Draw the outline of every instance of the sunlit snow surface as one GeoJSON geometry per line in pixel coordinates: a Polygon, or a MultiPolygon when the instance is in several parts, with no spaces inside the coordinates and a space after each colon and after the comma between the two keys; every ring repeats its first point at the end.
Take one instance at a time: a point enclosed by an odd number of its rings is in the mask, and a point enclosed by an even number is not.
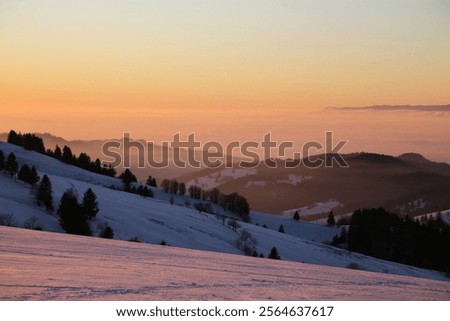
{"type": "Polygon", "coordinates": [[[5,227],[0,227],[0,300],[450,300],[450,282],[367,272],[282,261],[168,247],[162,246],[52,233],[5,227]]]}
{"type": "MultiPolygon", "coordinates": [[[[91,187],[98,197],[100,212],[90,223],[94,235],[98,235],[102,225],[107,224],[114,229],[114,239],[127,240],[137,237],[141,242],[157,244],[164,240],[169,246],[234,254],[244,254],[236,246],[236,241],[243,230],[251,233],[256,240],[255,251],[267,257],[272,247],[276,247],[283,261],[290,261],[338,267],[353,266],[360,270],[395,274],[439,280],[449,280],[442,273],[382,260],[336,248],[323,244],[330,241],[335,235],[340,233],[340,229],[323,226],[280,216],[251,212],[250,216],[252,224],[240,222],[241,228],[235,231],[220,223],[216,216],[199,212],[193,208],[194,201],[186,196],[174,196],[174,206],[169,203],[170,195],[152,187],[155,198],[146,198],[108,188],[110,185],[119,186],[123,183],[118,179],[94,174],[31,151],[27,151],[20,147],[0,142],[0,147],[6,155],[11,152],[15,153],[20,164],[26,163],[37,167],[40,175],[46,174],[51,178],[55,207],[66,188],[73,188],[80,194],[91,187]],[[286,233],[277,232],[282,223],[286,233]]],[[[23,226],[27,219],[36,217],[45,231],[63,232],[56,213],[50,214],[38,207],[28,186],[2,173],[0,177],[0,216],[13,216],[14,226],[23,226]]],[[[228,215],[233,213],[224,213],[220,206],[212,204],[216,213],[228,215]]],[[[1,249],[10,248],[7,240],[1,249]]]]}

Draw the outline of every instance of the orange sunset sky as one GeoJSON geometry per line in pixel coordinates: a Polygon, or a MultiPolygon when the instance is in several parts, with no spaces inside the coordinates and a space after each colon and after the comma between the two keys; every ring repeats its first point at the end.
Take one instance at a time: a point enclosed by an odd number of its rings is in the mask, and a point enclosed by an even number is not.
{"type": "Polygon", "coordinates": [[[262,139],[263,134],[271,131],[275,139],[302,142],[313,139],[323,139],[324,131],[334,131],[337,139],[349,139],[346,151],[370,151],[397,155],[404,152],[415,151],[435,160],[450,162],[450,112],[343,110],[325,109],[330,106],[411,105],[450,105],[450,1],[440,0],[342,0],[338,1],[312,0],[154,0],[77,0],[0,0],[0,133],[13,129],[29,132],[47,132],[70,139],[116,138],[129,131],[133,137],[158,141],[170,139],[173,134],[195,132],[199,139],[237,140],[262,139]]]}

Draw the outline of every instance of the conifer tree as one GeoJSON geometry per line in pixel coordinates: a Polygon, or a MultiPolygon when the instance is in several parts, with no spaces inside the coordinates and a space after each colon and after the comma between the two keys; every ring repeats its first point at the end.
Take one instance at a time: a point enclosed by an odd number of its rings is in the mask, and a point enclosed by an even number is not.
{"type": "Polygon", "coordinates": [[[278,232],[283,233],[285,233],[284,227],[282,223],[279,227],[278,232]]]}
{"type": "Polygon", "coordinates": [[[28,150],[32,150],[38,152],[42,154],[45,154],[45,146],[43,140],[39,137],[34,134],[27,133],[22,135],[23,143],[23,147],[28,150]]]}
{"type": "Polygon", "coordinates": [[[279,260],[281,259],[278,253],[278,251],[276,247],[273,247],[270,252],[268,256],[268,258],[273,259],[279,260]]]}
{"type": "Polygon", "coordinates": [[[297,221],[300,220],[300,216],[298,212],[299,211],[295,211],[293,218],[293,219],[297,221]]]}
{"type": "Polygon", "coordinates": [[[179,184],[178,189],[178,193],[180,196],[184,196],[186,193],[186,187],[185,182],[184,184],[183,182],[179,184]]]}
{"type": "Polygon", "coordinates": [[[2,150],[0,150],[0,171],[4,169],[5,167],[5,159],[4,154],[2,150]]]}
{"type": "Polygon", "coordinates": [[[156,179],[151,176],[149,176],[146,182],[146,185],[153,187],[157,187],[156,184],[156,179]]]}
{"type": "Polygon", "coordinates": [[[55,158],[59,160],[63,159],[62,158],[62,153],[61,149],[57,144],[54,151],[54,158],[55,158]]]}
{"type": "Polygon", "coordinates": [[[164,179],[161,183],[161,187],[164,192],[167,193],[169,192],[170,188],[170,180],[166,179],[164,179]]]}
{"type": "Polygon", "coordinates": [[[32,166],[30,174],[29,182],[28,183],[33,186],[37,183],[39,182],[40,178],[36,169],[35,166],[32,166]]]}
{"type": "Polygon", "coordinates": [[[75,159],[73,154],[70,148],[71,147],[65,146],[63,147],[62,156],[62,161],[68,164],[73,164],[75,159]]]}
{"type": "Polygon", "coordinates": [[[44,205],[47,211],[52,212],[54,208],[53,206],[52,185],[50,180],[47,175],[44,175],[40,182],[38,187],[37,189],[36,198],[38,206],[44,205]]]}
{"type": "Polygon", "coordinates": [[[169,186],[169,193],[172,194],[176,194],[178,193],[178,189],[179,185],[178,181],[174,179],[172,179],[171,181],[170,179],[169,186]]]}
{"type": "Polygon", "coordinates": [[[109,226],[105,226],[101,231],[99,236],[102,238],[109,239],[113,239],[114,237],[114,233],[113,229],[109,226]]]}
{"type": "Polygon", "coordinates": [[[334,226],[336,224],[335,219],[333,213],[333,211],[330,211],[329,216],[328,214],[327,225],[332,226],[334,226]]]}
{"type": "Polygon", "coordinates": [[[99,206],[96,195],[91,188],[87,188],[89,189],[84,193],[83,198],[81,205],[83,212],[87,219],[91,219],[95,217],[98,214],[99,210],[99,206]]]}
{"type": "Polygon", "coordinates": [[[82,206],[78,202],[76,192],[72,189],[67,189],[61,198],[57,212],[59,216],[60,220],[60,224],[65,231],[70,234],[87,235],[91,235],[91,231],[87,219],[85,215],[82,206]]]}
{"type": "Polygon", "coordinates": [[[18,169],[18,165],[15,154],[13,152],[11,153],[10,153],[5,164],[5,168],[8,173],[10,176],[14,176],[17,173],[18,169]]]}
{"type": "Polygon", "coordinates": [[[26,164],[25,164],[19,169],[18,174],[18,180],[20,180],[28,184],[29,183],[30,183],[31,174],[31,170],[29,166],[26,164]]]}
{"type": "Polygon", "coordinates": [[[19,134],[13,130],[11,130],[8,135],[7,141],[10,145],[11,144],[19,146],[23,146],[23,139],[22,134],[19,133],[19,134]]]}
{"type": "Polygon", "coordinates": [[[136,182],[137,182],[137,178],[128,168],[118,177],[121,178],[124,184],[124,190],[129,192],[130,190],[131,192],[131,183],[136,182]]]}

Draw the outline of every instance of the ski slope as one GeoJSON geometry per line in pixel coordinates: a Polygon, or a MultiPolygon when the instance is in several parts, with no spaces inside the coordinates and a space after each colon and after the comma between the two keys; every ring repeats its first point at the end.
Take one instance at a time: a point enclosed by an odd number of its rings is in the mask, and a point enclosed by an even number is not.
{"type": "MultiPolygon", "coordinates": [[[[159,244],[163,241],[171,247],[175,247],[242,255],[243,251],[236,246],[236,242],[244,230],[250,233],[256,241],[255,248],[258,254],[268,255],[272,247],[276,247],[282,260],[337,267],[355,267],[361,270],[418,277],[439,280],[449,280],[441,273],[380,260],[325,245],[340,229],[327,227],[276,216],[252,212],[250,216],[253,224],[238,222],[242,226],[236,231],[221,223],[217,216],[212,214],[200,213],[192,207],[196,201],[186,196],[175,196],[173,205],[168,201],[171,196],[157,189],[153,189],[156,198],[146,198],[109,188],[113,186],[121,186],[120,180],[91,173],[37,153],[25,150],[16,146],[0,143],[0,148],[6,155],[11,152],[15,153],[20,164],[25,163],[36,166],[41,176],[45,173],[49,176],[53,186],[55,209],[64,191],[68,188],[74,188],[80,196],[91,187],[98,197],[100,211],[97,216],[91,223],[92,232],[97,236],[103,224],[108,224],[114,231],[114,239],[127,240],[134,238],[146,243],[159,244]],[[282,223],[286,233],[277,232],[278,228],[282,223]]],[[[28,186],[11,178],[5,174],[0,174],[0,215],[8,215],[14,217],[14,225],[21,227],[28,218],[37,217],[45,231],[63,232],[59,224],[56,214],[50,214],[36,206],[28,186]]],[[[234,214],[225,212],[220,206],[213,205],[217,214],[229,216],[234,214]]],[[[8,242],[3,242],[1,250],[8,247],[8,242]]]]}

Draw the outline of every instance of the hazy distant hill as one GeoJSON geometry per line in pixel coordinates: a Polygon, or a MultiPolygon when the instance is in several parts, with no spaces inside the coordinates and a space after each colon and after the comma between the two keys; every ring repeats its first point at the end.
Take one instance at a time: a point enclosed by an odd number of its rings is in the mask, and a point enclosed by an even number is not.
{"type": "Polygon", "coordinates": [[[398,157],[368,153],[356,153],[343,156],[349,164],[349,168],[338,168],[340,167],[309,169],[303,166],[295,168],[284,168],[284,162],[279,160],[277,168],[268,168],[262,163],[254,169],[208,169],[180,178],[190,185],[198,185],[206,189],[217,187],[225,193],[235,191],[245,196],[253,209],[273,213],[283,213],[288,216],[296,209],[309,214],[326,214],[331,210],[338,214],[347,213],[363,207],[382,207],[404,214],[416,215],[450,208],[450,165],[430,161],[417,154],[405,154],[398,157]]]}
{"type": "Polygon", "coordinates": [[[414,165],[427,171],[433,172],[442,175],[450,177],[450,164],[445,163],[441,162],[434,162],[427,159],[421,155],[416,153],[406,153],[399,156],[399,159],[414,165]]]}

